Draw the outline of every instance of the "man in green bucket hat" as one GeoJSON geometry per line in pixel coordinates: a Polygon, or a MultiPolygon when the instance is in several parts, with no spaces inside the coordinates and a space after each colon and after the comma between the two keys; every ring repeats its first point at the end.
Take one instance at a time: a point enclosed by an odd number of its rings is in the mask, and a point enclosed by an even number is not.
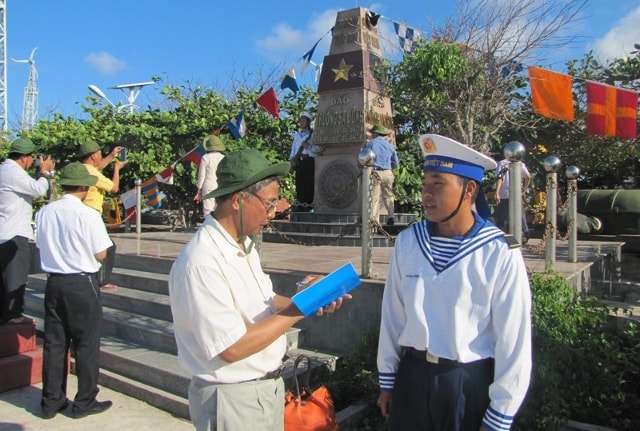
{"type": "MultiPolygon", "coordinates": [[[[177,257],[169,276],[169,294],[179,362],[193,377],[189,389],[189,407],[191,419],[197,430],[222,429],[283,429],[285,388],[281,377],[282,359],[286,350],[285,331],[304,318],[290,298],[275,294],[270,277],[263,272],[258,254],[250,237],[258,233],[275,215],[279,199],[279,181],[291,170],[288,162],[272,164],[254,148],[228,153],[217,167],[218,187],[207,196],[216,198],[217,206],[177,257]]],[[[337,310],[350,295],[346,295],[315,313],[319,315],[337,310]]],[[[312,282],[317,277],[309,275],[303,279],[304,284],[312,282]]]]}
{"type": "Polygon", "coordinates": [[[32,322],[32,319],[22,315],[24,308],[24,295],[32,260],[29,242],[34,240],[34,232],[32,226],[32,197],[45,197],[50,188],[48,178],[55,165],[50,157],[39,156],[35,159],[36,146],[30,139],[18,138],[11,143],[8,156],[0,166],[0,324],[19,324],[32,322]],[[38,163],[38,179],[32,178],[28,172],[36,159],[38,163]]]}
{"type": "Polygon", "coordinates": [[[101,261],[106,257],[107,250],[112,244],[99,213],[83,203],[90,187],[96,184],[98,177],[91,175],[83,163],[75,162],[63,167],[59,181],[64,193],[61,198],[46,205],[35,215],[38,229],[36,244],[40,251],[41,269],[48,274],[44,300],[45,320],[42,397],[40,402],[44,419],[51,419],[69,404],[66,392],[68,370],[66,366],[68,346],[73,345],[78,388],[70,414],[72,418],[80,418],[105,411],[113,405],[111,401],[97,401],[102,313],[99,284],[96,277],[101,261]]]}
{"type": "Polygon", "coordinates": [[[216,205],[215,198],[202,199],[212,191],[217,188],[217,183],[216,170],[218,165],[224,156],[225,146],[220,137],[214,134],[210,134],[204,138],[202,145],[207,153],[202,158],[199,165],[196,185],[197,187],[197,192],[193,199],[197,203],[202,203],[203,213],[203,217],[207,216],[212,212],[216,205]]]}

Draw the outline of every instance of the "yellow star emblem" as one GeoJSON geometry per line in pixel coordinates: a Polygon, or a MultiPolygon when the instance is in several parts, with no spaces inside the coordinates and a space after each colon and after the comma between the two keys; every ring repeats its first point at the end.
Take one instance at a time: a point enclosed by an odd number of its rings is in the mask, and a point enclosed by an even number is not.
{"type": "Polygon", "coordinates": [[[332,69],[335,75],[334,79],[334,83],[341,79],[348,81],[348,74],[353,65],[347,65],[344,60],[345,59],[341,59],[337,69],[332,69]]]}

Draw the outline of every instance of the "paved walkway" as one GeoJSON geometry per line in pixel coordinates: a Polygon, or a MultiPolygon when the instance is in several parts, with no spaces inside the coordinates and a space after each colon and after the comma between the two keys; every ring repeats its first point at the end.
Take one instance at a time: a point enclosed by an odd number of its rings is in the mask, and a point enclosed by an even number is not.
{"type": "MultiPolygon", "coordinates": [[[[101,401],[112,400],[114,405],[110,409],[103,413],[86,417],[81,419],[74,419],[70,417],[71,406],[52,419],[48,420],[43,419],[40,407],[41,383],[5,392],[0,394],[0,431],[86,431],[90,430],[111,431],[126,431],[130,430],[145,431],[186,431],[194,429],[190,422],[173,416],[144,402],[117,392],[102,386],[97,398],[101,401]]],[[[75,375],[70,375],[68,379],[67,395],[72,398],[77,390],[77,380],[75,375]]]]}
{"type": "MultiPolygon", "coordinates": [[[[51,420],[42,419],[39,405],[41,385],[33,385],[28,387],[0,393],[0,431],[16,431],[49,430],[56,431],[97,429],[102,430],[164,430],[177,431],[194,429],[189,422],[172,416],[165,412],[145,403],[102,386],[98,400],[113,400],[114,406],[105,413],[76,420],[70,418],[66,410],[51,420]]],[[[357,247],[314,246],[274,243],[262,243],[261,248],[263,267],[268,271],[288,271],[325,274],[350,260],[361,274],[362,264],[362,249],[357,247]]],[[[154,256],[159,258],[174,259],[193,234],[189,232],[144,232],[139,236],[134,233],[121,233],[112,235],[119,254],[154,256]]],[[[559,242],[555,271],[568,276],[584,269],[599,256],[619,243],[580,242],[578,250],[579,263],[566,263],[567,242],[559,242]]],[[[371,278],[384,281],[393,248],[374,248],[372,255],[371,278]]],[[[537,242],[532,240],[531,248],[525,248],[524,253],[527,266],[531,271],[542,272],[545,268],[544,254],[533,251],[537,242]]],[[[76,391],[76,379],[72,374],[69,378],[68,396],[73,397],[76,391]]]]}
{"type": "MultiPolygon", "coordinates": [[[[265,242],[260,245],[263,268],[267,271],[281,271],[326,274],[347,262],[352,262],[357,271],[362,275],[362,249],[358,247],[320,246],[307,246],[298,244],[265,242]]],[[[113,234],[112,238],[116,244],[118,254],[129,254],[160,257],[174,260],[186,242],[192,237],[192,232],[143,232],[142,234],[128,233],[113,234]]],[[[601,256],[622,243],[619,242],[589,241],[579,241],[577,253],[578,263],[568,263],[568,245],[566,241],[557,241],[556,262],[552,268],[557,272],[568,277],[584,269],[601,256]]],[[[377,247],[373,249],[371,263],[371,279],[384,281],[393,249],[392,247],[377,247]]],[[[527,247],[522,248],[527,268],[533,272],[545,272],[545,260],[544,249],[537,250],[540,240],[532,239],[527,247]]]]}

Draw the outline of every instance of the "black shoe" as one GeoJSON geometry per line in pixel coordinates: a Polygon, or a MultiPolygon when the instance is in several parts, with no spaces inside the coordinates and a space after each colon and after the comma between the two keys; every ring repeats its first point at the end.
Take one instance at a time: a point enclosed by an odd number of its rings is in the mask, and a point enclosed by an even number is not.
{"type": "Polygon", "coordinates": [[[43,419],[50,419],[54,418],[57,414],[58,413],[64,410],[68,407],[69,403],[69,399],[65,399],[64,403],[62,405],[59,409],[52,411],[47,411],[43,410],[43,414],[42,415],[43,419]]]}
{"type": "Polygon", "coordinates": [[[71,411],[71,418],[78,419],[83,418],[90,415],[97,414],[101,413],[109,409],[113,405],[112,401],[106,401],[100,402],[96,401],[91,407],[85,410],[79,411],[71,411]]]}

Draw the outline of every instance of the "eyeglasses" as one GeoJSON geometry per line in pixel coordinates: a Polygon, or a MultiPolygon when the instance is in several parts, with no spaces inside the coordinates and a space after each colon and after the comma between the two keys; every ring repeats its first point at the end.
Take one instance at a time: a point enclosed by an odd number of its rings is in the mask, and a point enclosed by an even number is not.
{"type": "Polygon", "coordinates": [[[280,198],[276,199],[272,201],[267,201],[265,198],[255,193],[246,192],[249,194],[257,198],[258,198],[263,205],[267,213],[275,212],[279,203],[280,199],[280,198]]]}

